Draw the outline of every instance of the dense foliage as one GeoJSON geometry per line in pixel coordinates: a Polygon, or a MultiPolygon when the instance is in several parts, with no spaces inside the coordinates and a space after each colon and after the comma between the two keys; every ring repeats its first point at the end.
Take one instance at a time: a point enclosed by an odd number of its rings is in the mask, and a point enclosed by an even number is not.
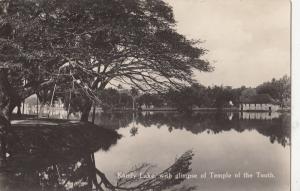
{"type": "MultiPolygon", "coordinates": [[[[211,86],[206,87],[195,83],[180,89],[170,89],[165,93],[147,93],[139,95],[136,99],[138,106],[139,107],[143,106],[147,108],[153,107],[158,108],[167,107],[176,108],[180,111],[186,112],[191,110],[196,107],[203,108],[217,108],[221,109],[224,108],[237,107],[241,99],[245,99],[260,94],[268,94],[283,107],[290,107],[290,79],[285,76],[278,80],[274,79],[270,82],[266,82],[254,88],[247,88],[243,86],[239,88],[234,88],[227,86],[211,86]]],[[[101,96],[106,95],[101,99],[105,100],[106,107],[111,108],[117,108],[121,109],[120,100],[122,96],[117,89],[110,88],[105,90],[106,94],[101,94],[101,96]]],[[[132,100],[128,99],[129,103],[122,106],[124,107],[131,108],[132,100]]],[[[130,93],[126,96],[129,97],[130,93]]]]}
{"type": "MultiPolygon", "coordinates": [[[[87,120],[88,113],[93,103],[99,101],[95,95],[95,91],[102,90],[110,83],[116,82],[130,85],[142,90],[148,90],[163,91],[167,88],[179,88],[185,85],[193,83],[192,75],[193,70],[206,71],[212,71],[210,64],[201,57],[207,52],[200,47],[198,40],[190,40],[176,32],[173,12],[171,7],[161,0],[38,0],[6,0],[0,2],[0,76],[9,80],[0,82],[0,86],[5,87],[4,94],[0,96],[0,103],[7,99],[10,110],[18,103],[33,94],[43,91],[47,94],[56,84],[65,90],[69,89],[76,90],[76,95],[80,94],[85,101],[84,108],[81,109],[83,113],[83,120],[87,120]]],[[[4,111],[7,119],[11,111],[4,111]]],[[[0,110],[5,110],[6,106],[2,104],[0,110]]]]}

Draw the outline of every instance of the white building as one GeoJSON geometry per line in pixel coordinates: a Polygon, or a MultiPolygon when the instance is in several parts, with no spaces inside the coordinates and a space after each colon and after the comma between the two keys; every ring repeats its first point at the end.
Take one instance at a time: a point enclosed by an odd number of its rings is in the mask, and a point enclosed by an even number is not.
{"type": "Polygon", "coordinates": [[[279,110],[280,108],[279,104],[269,95],[267,94],[260,94],[245,98],[240,100],[239,107],[240,111],[268,111],[270,112],[279,110]]]}

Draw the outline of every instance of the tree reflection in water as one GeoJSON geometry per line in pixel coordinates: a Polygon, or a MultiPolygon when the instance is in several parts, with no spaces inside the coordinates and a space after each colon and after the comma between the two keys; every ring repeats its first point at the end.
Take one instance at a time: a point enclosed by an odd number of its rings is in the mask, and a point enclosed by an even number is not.
{"type": "MultiPolygon", "coordinates": [[[[19,191],[28,190],[32,191],[39,190],[76,190],[80,191],[97,190],[161,190],[169,188],[182,182],[183,178],[176,179],[174,178],[168,179],[157,176],[150,179],[126,181],[119,179],[117,185],[113,185],[106,177],[104,173],[96,167],[94,155],[93,153],[99,150],[108,151],[111,146],[117,143],[120,136],[114,131],[108,130],[90,125],[82,126],[82,124],[69,124],[56,127],[43,125],[43,126],[34,127],[29,125],[16,126],[9,132],[2,134],[1,139],[0,176],[0,190],[9,191],[19,191]]],[[[159,175],[173,174],[172,175],[180,173],[185,174],[191,171],[190,166],[193,155],[192,151],[187,151],[168,168],[159,175]]],[[[144,165],[136,169],[137,173],[142,172],[147,173],[151,165],[144,165]]],[[[193,187],[185,187],[185,190],[195,189],[193,187]]]]}
{"type": "MultiPolygon", "coordinates": [[[[271,120],[259,120],[261,119],[245,120],[239,118],[239,113],[213,112],[196,112],[189,114],[184,114],[173,112],[140,112],[135,118],[137,125],[141,125],[145,127],[150,127],[154,125],[158,128],[162,126],[166,126],[171,134],[174,129],[184,129],[194,134],[205,133],[211,133],[216,134],[232,130],[234,130],[241,133],[247,130],[255,130],[266,137],[268,137],[271,143],[277,142],[283,146],[290,145],[290,114],[286,113],[281,114],[279,118],[275,118],[271,120]]],[[[116,129],[126,127],[132,123],[132,113],[104,113],[98,116],[98,123],[112,129],[116,129]]]]}

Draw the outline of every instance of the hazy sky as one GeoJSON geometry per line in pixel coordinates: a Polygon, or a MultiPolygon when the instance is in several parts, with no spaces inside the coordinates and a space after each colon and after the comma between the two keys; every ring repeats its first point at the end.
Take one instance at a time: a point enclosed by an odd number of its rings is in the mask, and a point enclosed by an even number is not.
{"type": "Polygon", "coordinates": [[[178,31],[190,38],[204,40],[202,46],[210,51],[205,57],[215,66],[215,71],[211,73],[197,73],[195,77],[201,83],[205,85],[229,85],[235,87],[243,85],[250,86],[255,86],[265,81],[270,81],[273,77],[278,78],[290,73],[290,0],[166,0],[173,8],[178,31]]]}

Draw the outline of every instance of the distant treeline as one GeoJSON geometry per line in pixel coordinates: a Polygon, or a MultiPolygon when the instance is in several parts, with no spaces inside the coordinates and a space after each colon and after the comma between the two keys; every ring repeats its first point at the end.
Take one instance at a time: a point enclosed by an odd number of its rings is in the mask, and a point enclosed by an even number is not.
{"type": "Polygon", "coordinates": [[[166,92],[162,93],[147,93],[141,92],[134,88],[130,90],[123,90],[111,88],[106,89],[103,91],[99,92],[99,97],[102,102],[102,107],[106,109],[121,108],[132,108],[133,101],[136,108],[140,107],[144,107],[148,108],[153,107],[157,108],[164,107],[172,107],[183,111],[190,110],[194,107],[211,108],[216,108],[233,107],[237,106],[242,97],[247,97],[259,94],[268,94],[283,107],[290,107],[290,93],[291,95],[290,79],[287,75],[279,79],[272,79],[272,80],[261,84],[255,88],[249,88],[244,86],[237,88],[233,88],[229,86],[209,86],[207,87],[196,83],[190,86],[179,89],[170,89],[166,92]]]}
{"type": "MultiPolygon", "coordinates": [[[[253,88],[243,86],[238,88],[233,88],[229,86],[204,86],[198,83],[195,83],[190,86],[184,87],[180,89],[170,89],[165,92],[159,92],[151,93],[143,92],[133,87],[130,89],[125,89],[120,85],[115,88],[107,88],[98,92],[96,94],[101,102],[96,103],[103,109],[107,110],[150,108],[175,108],[181,111],[187,111],[192,110],[193,107],[208,108],[216,108],[237,107],[241,98],[250,97],[259,94],[268,94],[278,103],[283,107],[289,107],[290,105],[291,88],[290,81],[290,77],[284,76],[279,79],[272,79],[271,81],[265,82],[253,88]]],[[[70,112],[78,112],[86,104],[79,93],[82,93],[74,91],[70,97],[70,92],[64,93],[55,93],[55,100],[61,99],[66,109],[70,106],[70,112]],[[71,104],[69,101],[71,96],[71,104]]],[[[43,96],[39,95],[40,104],[49,104],[51,99],[52,92],[46,92],[43,96]]],[[[31,98],[26,102],[35,105],[37,100],[31,98]]]]}

